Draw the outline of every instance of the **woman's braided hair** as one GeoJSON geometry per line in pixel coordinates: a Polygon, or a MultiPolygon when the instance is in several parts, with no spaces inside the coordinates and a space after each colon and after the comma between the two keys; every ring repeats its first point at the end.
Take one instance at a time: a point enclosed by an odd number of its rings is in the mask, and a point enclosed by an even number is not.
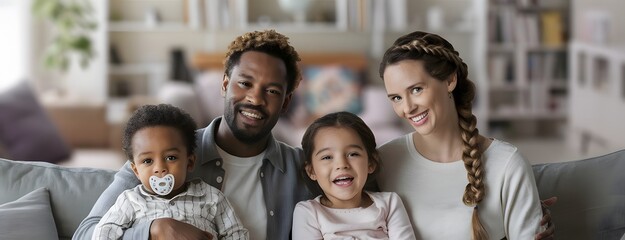
{"type": "Polygon", "coordinates": [[[452,93],[458,116],[464,148],[462,157],[467,173],[468,182],[462,200],[464,204],[474,208],[472,220],[473,228],[473,240],[487,239],[487,233],[478,216],[478,205],[485,196],[484,171],[481,159],[483,153],[479,145],[479,132],[476,126],[476,118],[472,112],[472,102],[475,96],[475,85],[468,77],[468,71],[467,66],[450,43],[438,35],[418,31],[399,37],[385,53],[379,69],[379,74],[382,79],[386,66],[405,60],[423,60],[425,70],[436,79],[443,81],[456,74],[457,80],[456,86],[452,93]]]}

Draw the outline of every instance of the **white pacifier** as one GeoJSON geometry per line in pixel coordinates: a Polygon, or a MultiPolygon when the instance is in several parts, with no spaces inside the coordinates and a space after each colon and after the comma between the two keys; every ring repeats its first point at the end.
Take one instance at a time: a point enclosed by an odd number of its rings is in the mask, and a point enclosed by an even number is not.
{"type": "Polygon", "coordinates": [[[154,193],[155,193],[162,196],[168,195],[173,189],[173,188],[175,181],[174,177],[172,174],[168,174],[161,178],[156,176],[152,176],[149,178],[149,182],[152,189],[154,193]]]}

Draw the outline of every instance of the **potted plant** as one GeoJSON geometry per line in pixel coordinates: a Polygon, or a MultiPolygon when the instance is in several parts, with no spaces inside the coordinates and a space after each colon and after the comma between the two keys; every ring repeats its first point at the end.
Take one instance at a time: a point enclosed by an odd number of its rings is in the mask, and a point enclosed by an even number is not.
{"type": "Polygon", "coordinates": [[[92,17],[93,10],[89,0],[34,0],[32,7],[32,11],[36,16],[49,22],[52,33],[52,39],[45,51],[44,62],[46,67],[64,72],[68,69],[72,60],[79,57],[81,67],[86,67],[91,59],[94,55],[92,44],[89,33],[96,29],[96,24],[92,17]]]}

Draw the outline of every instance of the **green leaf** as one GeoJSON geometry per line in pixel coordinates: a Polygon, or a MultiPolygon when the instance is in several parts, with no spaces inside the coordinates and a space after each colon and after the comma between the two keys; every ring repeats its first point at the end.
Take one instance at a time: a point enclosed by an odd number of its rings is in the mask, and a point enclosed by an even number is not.
{"type": "Polygon", "coordinates": [[[90,39],[85,36],[78,36],[78,38],[75,38],[73,42],[72,43],[72,47],[76,49],[77,50],[85,52],[85,51],[89,51],[91,48],[91,43],[90,39]]]}

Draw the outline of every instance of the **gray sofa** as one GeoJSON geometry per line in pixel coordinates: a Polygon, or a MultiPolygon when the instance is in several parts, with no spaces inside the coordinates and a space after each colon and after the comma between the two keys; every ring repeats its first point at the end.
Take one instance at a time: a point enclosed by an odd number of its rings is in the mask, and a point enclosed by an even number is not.
{"type": "MultiPolygon", "coordinates": [[[[625,232],[625,150],[585,160],[558,163],[535,165],[534,170],[541,198],[556,196],[560,199],[551,209],[553,221],[556,225],[556,238],[561,239],[620,239],[625,232]]],[[[51,211],[59,239],[69,239],[82,219],[87,215],[99,195],[113,179],[114,171],[60,167],[52,164],[33,162],[19,162],[0,159],[0,236],[16,235],[32,233],[32,229],[15,228],[8,230],[2,228],[3,222],[8,220],[2,218],[8,216],[1,211],[6,211],[5,203],[11,202],[36,189],[43,187],[49,189],[51,211]]],[[[33,218],[43,218],[39,214],[33,218]]]]}

